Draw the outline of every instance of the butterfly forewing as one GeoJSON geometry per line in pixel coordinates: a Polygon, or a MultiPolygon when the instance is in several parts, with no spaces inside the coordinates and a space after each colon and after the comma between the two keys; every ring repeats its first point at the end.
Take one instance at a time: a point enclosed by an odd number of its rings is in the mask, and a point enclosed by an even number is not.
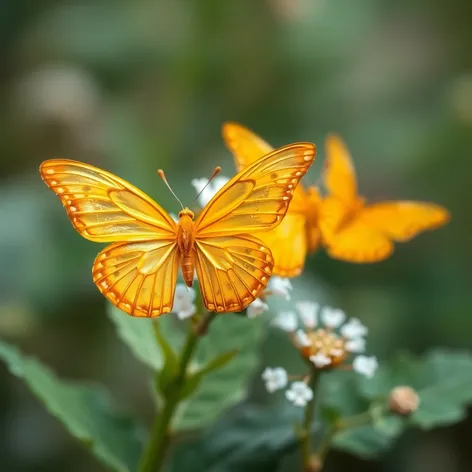
{"type": "Polygon", "coordinates": [[[441,206],[429,203],[406,201],[395,201],[391,202],[386,202],[370,205],[363,209],[360,216],[362,221],[386,235],[397,241],[406,241],[412,238],[422,231],[434,229],[444,225],[450,218],[448,211],[441,206]]]}
{"type": "Polygon", "coordinates": [[[357,182],[355,170],[350,153],[345,144],[338,136],[330,135],[326,140],[326,155],[324,177],[324,183],[329,194],[339,199],[348,204],[352,203],[357,197],[357,182]]]}
{"type": "Polygon", "coordinates": [[[299,181],[313,162],[316,152],[314,144],[304,143],[290,145],[278,149],[258,160],[242,171],[232,179],[219,191],[202,211],[195,223],[196,227],[197,237],[208,237],[264,231],[275,228],[281,221],[286,212],[294,191],[299,181]]]}
{"type": "Polygon", "coordinates": [[[95,167],[80,162],[69,160],[49,160],[42,163],[40,169],[41,176],[45,183],[59,196],[74,227],[83,237],[96,242],[107,242],[157,238],[162,239],[172,239],[176,232],[176,225],[170,216],[154,201],[134,186],[112,174],[95,167]]]}

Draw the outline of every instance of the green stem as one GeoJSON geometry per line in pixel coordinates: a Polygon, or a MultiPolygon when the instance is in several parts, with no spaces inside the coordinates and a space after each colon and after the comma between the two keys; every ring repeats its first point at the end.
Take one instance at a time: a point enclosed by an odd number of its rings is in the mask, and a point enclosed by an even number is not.
{"type": "Polygon", "coordinates": [[[165,459],[166,454],[172,435],[170,426],[174,414],[180,402],[181,391],[184,386],[189,363],[194,353],[200,337],[206,333],[209,324],[217,314],[210,312],[203,317],[198,325],[189,329],[185,343],[180,358],[178,370],[170,388],[164,399],[164,403],[152,426],[150,439],[142,454],[138,469],[139,472],[157,472],[161,470],[165,459]]]}
{"type": "Polygon", "coordinates": [[[312,451],[312,428],[315,414],[316,396],[316,389],[320,376],[320,372],[313,368],[308,385],[313,390],[313,398],[307,405],[304,412],[304,416],[302,433],[300,436],[300,445],[302,452],[302,457],[304,470],[306,471],[310,470],[310,466],[312,451]]]}

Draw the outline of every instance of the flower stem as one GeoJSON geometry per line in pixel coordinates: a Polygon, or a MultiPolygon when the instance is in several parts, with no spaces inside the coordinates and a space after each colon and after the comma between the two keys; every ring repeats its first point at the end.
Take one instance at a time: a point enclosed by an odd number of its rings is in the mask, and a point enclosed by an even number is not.
{"type": "Polygon", "coordinates": [[[181,392],[185,384],[187,369],[190,361],[194,353],[200,337],[206,333],[210,323],[217,314],[213,312],[209,312],[202,317],[199,325],[190,328],[180,357],[178,370],[168,391],[165,396],[163,405],[152,426],[150,439],[142,454],[139,464],[138,472],[157,472],[161,470],[163,465],[168,447],[172,436],[171,427],[171,421],[176,410],[180,402],[181,392]]]}
{"type": "Polygon", "coordinates": [[[316,396],[316,392],[315,390],[320,377],[320,373],[317,369],[313,369],[309,380],[308,385],[313,391],[313,399],[305,406],[303,425],[302,431],[300,437],[300,446],[302,451],[303,471],[310,471],[310,467],[312,451],[312,428],[315,414],[316,396]]]}

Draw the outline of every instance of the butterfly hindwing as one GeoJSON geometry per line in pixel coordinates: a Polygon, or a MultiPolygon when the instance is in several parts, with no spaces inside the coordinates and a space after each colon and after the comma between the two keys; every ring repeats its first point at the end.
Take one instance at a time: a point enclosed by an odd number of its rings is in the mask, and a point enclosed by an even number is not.
{"type": "Polygon", "coordinates": [[[236,312],[241,311],[258,296],[261,291],[265,288],[272,273],[273,259],[271,252],[261,241],[248,235],[196,239],[196,268],[203,299],[208,310],[219,312],[236,312]]]}
{"type": "Polygon", "coordinates": [[[285,216],[283,222],[273,230],[266,232],[257,233],[257,237],[267,246],[271,249],[275,262],[274,273],[281,277],[294,277],[300,275],[305,261],[307,249],[307,237],[305,225],[305,219],[298,214],[294,214],[289,211],[285,216]]]}
{"type": "Polygon", "coordinates": [[[368,225],[359,220],[355,220],[348,224],[336,233],[330,240],[325,243],[328,254],[333,258],[347,261],[355,263],[362,263],[377,262],[386,259],[393,251],[393,244],[390,239],[379,231],[372,228],[368,225]]]}
{"type": "Polygon", "coordinates": [[[155,317],[171,311],[173,304],[179,264],[179,260],[176,241],[155,240],[153,241],[121,242],[112,244],[99,253],[93,265],[92,275],[95,283],[103,295],[116,306],[132,316],[143,317],[155,317]]]}

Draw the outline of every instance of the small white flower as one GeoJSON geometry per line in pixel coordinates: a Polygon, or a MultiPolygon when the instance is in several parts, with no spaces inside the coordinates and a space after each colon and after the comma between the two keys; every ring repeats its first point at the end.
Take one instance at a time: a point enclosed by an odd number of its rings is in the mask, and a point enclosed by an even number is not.
{"type": "Polygon", "coordinates": [[[175,293],[174,303],[172,311],[176,314],[178,318],[182,320],[190,317],[194,315],[196,311],[196,307],[194,303],[196,295],[195,290],[183,284],[177,284],[176,288],[175,293]]]}
{"type": "Polygon", "coordinates": [[[346,317],[345,313],[340,309],[333,308],[328,306],[326,306],[321,309],[321,319],[323,323],[326,327],[334,329],[337,328],[345,321],[346,317]]]}
{"type": "Polygon", "coordinates": [[[355,318],[351,318],[340,330],[341,335],[349,339],[359,338],[367,335],[368,331],[367,327],[362,324],[359,319],[355,318]]]}
{"type": "Polygon", "coordinates": [[[298,323],[296,314],[293,312],[287,311],[289,312],[282,312],[278,314],[276,318],[272,322],[273,324],[283,330],[289,332],[294,332],[297,328],[298,323]]]}
{"type": "Polygon", "coordinates": [[[312,343],[308,336],[303,330],[300,329],[296,331],[295,336],[296,345],[301,348],[305,347],[309,347],[313,344],[312,343]]]}
{"type": "Polygon", "coordinates": [[[288,302],[291,298],[290,293],[293,287],[289,279],[275,276],[270,279],[268,287],[274,295],[284,297],[288,302]]]}
{"type": "Polygon", "coordinates": [[[207,206],[207,204],[213,197],[229,180],[229,179],[223,176],[218,176],[209,183],[209,179],[206,178],[192,179],[191,183],[196,190],[197,194],[199,194],[198,201],[201,207],[207,206]]]}
{"type": "Polygon", "coordinates": [[[348,352],[357,353],[364,352],[366,343],[365,339],[360,337],[358,338],[349,339],[345,344],[345,348],[348,352]]]}
{"type": "Polygon", "coordinates": [[[317,326],[318,318],[319,304],[314,302],[306,301],[300,301],[296,303],[296,307],[302,321],[307,328],[312,329],[317,326]]]}
{"type": "Polygon", "coordinates": [[[306,406],[308,402],[312,400],[313,396],[313,392],[311,388],[307,386],[303,381],[297,381],[292,383],[289,389],[285,392],[286,398],[296,406],[302,407],[306,406]]]}
{"type": "Polygon", "coordinates": [[[269,309],[268,305],[258,298],[248,305],[247,310],[247,317],[250,318],[254,318],[260,315],[269,309]]]}
{"type": "Polygon", "coordinates": [[[281,367],[271,368],[267,367],[263,372],[261,376],[264,381],[267,391],[271,393],[275,392],[276,390],[283,389],[287,385],[288,379],[287,371],[281,367]]]}
{"type": "Polygon", "coordinates": [[[331,364],[331,359],[323,353],[320,352],[315,355],[310,356],[310,361],[318,368],[322,368],[326,366],[331,364]]]}
{"type": "Polygon", "coordinates": [[[370,357],[363,355],[359,355],[354,359],[353,364],[353,369],[357,372],[369,378],[373,377],[376,371],[378,366],[378,362],[375,356],[370,357]]]}

